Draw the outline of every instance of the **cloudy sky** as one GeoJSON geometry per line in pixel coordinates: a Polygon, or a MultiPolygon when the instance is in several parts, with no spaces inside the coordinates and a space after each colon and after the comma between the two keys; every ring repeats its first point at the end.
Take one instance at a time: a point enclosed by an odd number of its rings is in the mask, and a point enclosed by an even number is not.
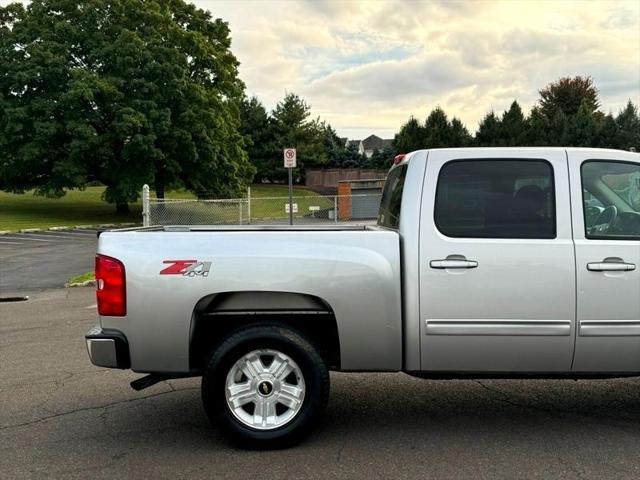
{"type": "Polygon", "coordinates": [[[490,109],[501,112],[516,98],[527,111],[535,103],[538,90],[549,82],[566,75],[591,75],[600,89],[603,110],[616,112],[630,99],[640,104],[640,0],[622,1],[559,1],[545,0],[519,1],[346,1],[192,0],[196,4],[229,22],[233,40],[232,48],[241,63],[240,72],[250,94],[255,94],[270,108],[287,92],[299,93],[312,105],[313,113],[327,120],[343,135],[360,139],[372,133],[389,138],[411,114],[421,119],[438,104],[450,115],[458,116],[474,132],[481,117],[490,109]]]}
{"type": "Polygon", "coordinates": [[[563,76],[591,75],[599,87],[603,111],[617,113],[629,99],[640,105],[640,0],[500,0],[441,1],[313,0],[188,0],[229,22],[233,40],[232,49],[241,63],[240,72],[250,95],[257,95],[269,109],[288,92],[298,93],[312,105],[313,114],[327,120],[344,136],[362,139],[371,133],[390,138],[411,114],[422,120],[435,106],[441,106],[450,115],[460,117],[472,133],[487,110],[502,112],[516,98],[527,112],[537,100],[537,91],[548,83],[563,76]]]}

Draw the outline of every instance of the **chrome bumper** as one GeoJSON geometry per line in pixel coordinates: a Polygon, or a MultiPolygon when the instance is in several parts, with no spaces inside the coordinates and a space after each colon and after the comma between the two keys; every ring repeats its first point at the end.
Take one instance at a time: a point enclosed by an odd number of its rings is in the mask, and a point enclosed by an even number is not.
{"type": "Polygon", "coordinates": [[[85,336],[89,356],[92,363],[97,366],[111,368],[116,368],[125,369],[130,368],[130,360],[128,343],[124,334],[116,330],[104,330],[97,326],[89,330],[85,336]]]}

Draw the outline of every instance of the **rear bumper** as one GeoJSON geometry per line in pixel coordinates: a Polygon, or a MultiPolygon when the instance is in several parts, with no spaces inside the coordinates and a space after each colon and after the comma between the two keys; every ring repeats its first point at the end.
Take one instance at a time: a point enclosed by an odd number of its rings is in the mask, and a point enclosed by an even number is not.
{"type": "Polygon", "coordinates": [[[97,326],[89,330],[85,336],[89,356],[92,363],[97,366],[111,368],[127,369],[131,367],[128,342],[125,335],[118,330],[104,329],[97,326]]]}

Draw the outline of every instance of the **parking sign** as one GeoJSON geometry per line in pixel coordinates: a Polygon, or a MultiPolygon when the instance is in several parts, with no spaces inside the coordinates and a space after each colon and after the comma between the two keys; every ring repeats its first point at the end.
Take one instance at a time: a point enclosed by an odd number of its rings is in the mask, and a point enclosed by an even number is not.
{"type": "Polygon", "coordinates": [[[296,149],[294,148],[287,148],[285,149],[284,150],[284,167],[287,168],[296,168],[296,149]]]}

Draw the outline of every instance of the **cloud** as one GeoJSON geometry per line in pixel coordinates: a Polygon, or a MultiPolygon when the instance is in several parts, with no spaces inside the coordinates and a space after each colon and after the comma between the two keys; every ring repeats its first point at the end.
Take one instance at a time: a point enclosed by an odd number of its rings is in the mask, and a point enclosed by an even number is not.
{"type": "Polygon", "coordinates": [[[531,2],[451,1],[341,2],[325,0],[300,2],[195,2],[203,6],[211,6],[214,14],[230,21],[234,51],[242,62],[241,72],[250,92],[255,93],[271,108],[287,90],[299,93],[312,105],[314,113],[329,121],[342,135],[360,135],[367,129],[390,136],[411,114],[423,119],[438,104],[451,116],[459,116],[472,131],[487,111],[493,109],[500,113],[516,98],[528,110],[537,101],[539,88],[564,75],[592,75],[600,90],[603,109],[617,111],[629,98],[640,102],[640,29],[640,4],[636,2],[531,2]]]}
{"type": "Polygon", "coordinates": [[[435,105],[444,108],[448,115],[460,117],[470,130],[475,130],[480,119],[492,108],[500,114],[516,98],[527,111],[537,101],[539,89],[562,76],[591,75],[599,88],[603,111],[617,112],[630,99],[640,105],[640,4],[637,0],[599,1],[576,0],[563,2],[470,0],[411,1],[267,0],[189,0],[228,22],[231,29],[233,51],[241,63],[240,74],[247,86],[247,94],[255,94],[271,109],[287,91],[301,94],[312,107],[314,113],[333,125],[340,134],[354,138],[372,133],[391,136],[411,114],[422,120],[435,105]]]}

